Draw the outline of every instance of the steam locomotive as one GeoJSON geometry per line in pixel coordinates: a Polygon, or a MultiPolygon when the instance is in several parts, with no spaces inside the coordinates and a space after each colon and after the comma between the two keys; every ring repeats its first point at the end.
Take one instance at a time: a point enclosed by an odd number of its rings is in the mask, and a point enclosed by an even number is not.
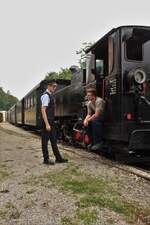
{"type": "MultiPolygon", "coordinates": [[[[72,67],[72,77],[71,81],[63,80],[57,80],[58,88],[55,93],[56,105],[55,118],[58,129],[58,134],[62,139],[70,142],[79,143],[82,145],[87,145],[89,141],[82,125],[82,121],[86,114],[87,110],[87,100],[85,96],[85,90],[89,87],[95,87],[97,92],[97,96],[102,97],[106,102],[104,129],[104,149],[110,151],[110,150],[126,156],[134,161],[150,161],[150,27],[142,26],[121,26],[123,27],[114,28],[94,44],[90,48],[86,50],[86,66],[82,69],[72,67]]],[[[8,111],[8,120],[13,124],[30,126],[39,129],[41,120],[40,105],[40,97],[45,88],[45,84],[43,80],[21,100],[8,111]]]]}

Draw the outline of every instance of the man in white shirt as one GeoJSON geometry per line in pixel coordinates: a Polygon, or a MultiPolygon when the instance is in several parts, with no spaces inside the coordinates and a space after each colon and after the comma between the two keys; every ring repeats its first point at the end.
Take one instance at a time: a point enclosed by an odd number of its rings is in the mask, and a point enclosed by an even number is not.
{"type": "Polygon", "coordinates": [[[56,90],[57,84],[54,80],[50,80],[48,81],[47,82],[47,89],[43,94],[41,97],[41,104],[42,122],[42,132],[41,136],[42,140],[42,149],[44,161],[44,164],[54,165],[54,163],[53,161],[49,159],[48,146],[48,141],[50,140],[53,152],[55,156],[57,164],[58,163],[65,163],[69,161],[67,159],[63,159],[61,155],[60,154],[57,144],[56,132],[55,128],[54,119],[54,112],[55,108],[53,92],[56,90]]]}

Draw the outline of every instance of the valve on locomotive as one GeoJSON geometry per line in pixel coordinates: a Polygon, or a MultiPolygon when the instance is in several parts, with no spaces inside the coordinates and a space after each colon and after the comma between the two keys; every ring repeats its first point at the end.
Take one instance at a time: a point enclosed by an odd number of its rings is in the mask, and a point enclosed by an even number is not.
{"type": "Polygon", "coordinates": [[[146,80],[146,74],[144,70],[140,68],[138,68],[136,69],[130,70],[127,74],[126,76],[125,89],[128,93],[141,94],[143,91],[144,84],[146,80]]]}

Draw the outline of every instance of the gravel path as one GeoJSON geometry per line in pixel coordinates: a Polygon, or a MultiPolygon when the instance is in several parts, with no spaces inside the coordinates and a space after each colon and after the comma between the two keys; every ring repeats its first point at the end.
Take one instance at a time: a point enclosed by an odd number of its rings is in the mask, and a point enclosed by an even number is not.
{"type": "MultiPolygon", "coordinates": [[[[93,160],[86,159],[61,150],[63,155],[69,159],[69,164],[56,164],[53,166],[46,166],[42,164],[41,144],[38,136],[6,123],[0,125],[0,224],[3,225],[88,225],[113,224],[124,225],[128,224],[143,225],[150,224],[150,182],[136,176],[129,174],[118,169],[93,160]]],[[[51,152],[51,158],[54,158],[51,152]]]]}

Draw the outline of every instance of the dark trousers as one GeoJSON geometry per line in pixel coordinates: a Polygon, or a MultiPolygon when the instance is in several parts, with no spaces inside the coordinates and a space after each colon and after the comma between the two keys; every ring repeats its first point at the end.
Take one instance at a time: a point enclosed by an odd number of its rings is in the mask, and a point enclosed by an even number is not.
{"type": "Polygon", "coordinates": [[[42,150],[44,159],[46,162],[49,158],[48,147],[48,141],[50,140],[53,152],[55,156],[56,160],[60,160],[62,158],[59,151],[57,144],[56,131],[54,126],[51,126],[51,131],[49,132],[44,128],[43,128],[41,133],[42,145],[42,150]]]}
{"type": "Polygon", "coordinates": [[[103,138],[103,127],[104,117],[102,116],[99,118],[95,118],[90,122],[89,123],[87,127],[85,128],[86,130],[86,132],[90,138],[92,146],[93,145],[95,145],[102,142],[103,138]]]}

